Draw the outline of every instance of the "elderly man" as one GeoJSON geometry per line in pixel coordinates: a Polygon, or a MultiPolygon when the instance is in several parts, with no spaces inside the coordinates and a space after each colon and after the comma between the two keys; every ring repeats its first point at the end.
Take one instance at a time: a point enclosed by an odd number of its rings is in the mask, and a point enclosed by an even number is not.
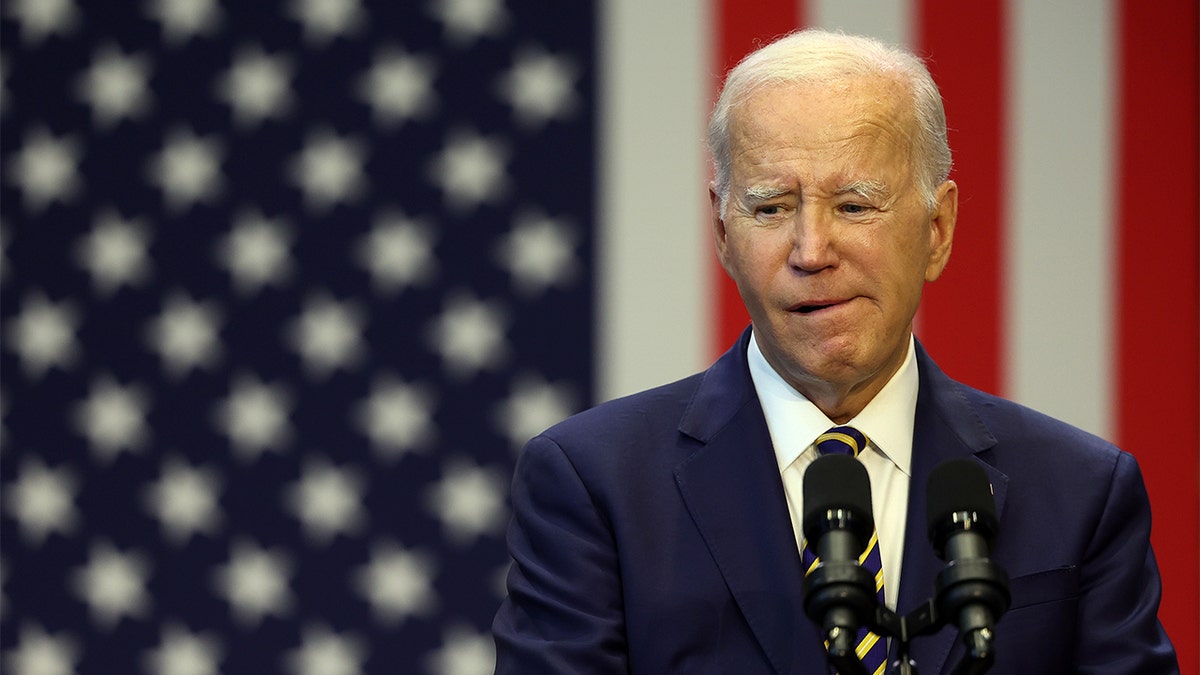
{"type": "MultiPolygon", "coordinates": [[[[509,593],[494,622],[499,673],[828,673],[825,633],[804,612],[803,474],[833,440],[843,442],[868,473],[876,532],[861,565],[876,565],[881,602],[903,617],[930,599],[945,563],[936,556],[925,532],[926,479],[943,461],[968,458],[986,477],[1000,518],[990,557],[1011,577],[1011,605],[995,627],[993,673],[1177,673],[1175,655],[1157,617],[1161,586],[1149,540],[1151,513],[1135,459],[1099,438],[948,379],[913,338],[912,325],[924,284],[936,280],[949,260],[957,212],[958,187],[949,179],[950,157],[940,96],[927,70],[916,57],[866,38],[803,30],[752,53],[730,73],[710,121],[709,140],[716,173],[710,191],[716,249],[722,266],[736,283],[753,322],[736,345],[704,373],[583,412],[530,440],[519,461],[513,485],[509,593]]],[[[856,635],[867,672],[883,673],[884,653],[907,647],[921,673],[950,672],[964,652],[954,620],[935,633],[902,641],[896,636],[856,635]]]]}

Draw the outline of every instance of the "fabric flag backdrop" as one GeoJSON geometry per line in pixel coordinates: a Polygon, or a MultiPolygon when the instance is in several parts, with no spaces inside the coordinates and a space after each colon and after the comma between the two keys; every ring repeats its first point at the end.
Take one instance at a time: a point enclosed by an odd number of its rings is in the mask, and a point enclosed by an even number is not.
{"type": "Polygon", "coordinates": [[[0,416],[0,670],[15,673],[490,673],[493,658],[488,626],[500,597],[507,482],[518,447],[541,428],[593,402],[688,374],[706,365],[744,324],[714,263],[708,239],[703,123],[719,74],[757,41],[806,24],[877,34],[928,55],[946,98],[963,206],[951,270],[928,292],[919,335],[951,374],[1112,437],[1139,456],[1155,503],[1155,540],[1168,592],[1162,613],[1189,673],[1197,669],[1197,300],[1196,7],[1187,1],[1038,3],[832,2],[437,0],[403,3],[344,0],[79,2],[70,0],[10,0],[0,11],[0,416]],[[1144,421],[1182,441],[1178,449],[1139,436],[1144,421]]]}

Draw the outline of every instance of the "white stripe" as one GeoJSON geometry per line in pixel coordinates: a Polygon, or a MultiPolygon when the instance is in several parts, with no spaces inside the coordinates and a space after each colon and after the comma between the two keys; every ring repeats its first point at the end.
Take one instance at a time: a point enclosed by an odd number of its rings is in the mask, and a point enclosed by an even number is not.
{"type": "Polygon", "coordinates": [[[1021,0],[1010,5],[1011,90],[1008,98],[1011,139],[1008,269],[1009,332],[1007,336],[1008,396],[1100,435],[1109,435],[1111,402],[1112,297],[1113,189],[1113,13],[1108,0],[1021,0]]]}
{"type": "Polygon", "coordinates": [[[599,147],[601,158],[598,212],[597,271],[599,277],[596,369],[598,398],[602,400],[673,380],[701,369],[709,360],[712,254],[706,191],[708,176],[704,141],[704,127],[710,100],[710,20],[704,9],[708,4],[682,0],[608,0],[601,5],[601,98],[599,147]]]}
{"type": "Polygon", "coordinates": [[[910,2],[895,0],[880,1],[876,0],[807,0],[807,11],[803,12],[811,26],[874,37],[889,43],[904,46],[911,46],[913,31],[913,14],[910,2]]]}

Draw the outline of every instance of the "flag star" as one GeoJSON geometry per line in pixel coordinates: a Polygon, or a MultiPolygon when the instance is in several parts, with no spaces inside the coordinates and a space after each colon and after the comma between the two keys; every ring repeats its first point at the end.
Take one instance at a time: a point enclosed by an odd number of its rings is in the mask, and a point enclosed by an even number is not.
{"type": "Polygon", "coordinates": [[[437,270],[437,259],[434,253],[434,231],[427,223],[408,218],[400,214],[388,213],[376,219],[370,232],[361,239],[356,252],[358,260],[371,274],[374,287],[380,293],[393,293],[409,286],[425,284],[432,280],[437,270]]]}
{"type": "Polygon", "coordinates": [[[289,9],[290,16],[303,25],[305,38],[310,43],[322,45],[339,36],[353,35],[363,24],[366,17],[358,0],[292,0],[289,9]]]}
{"type": "Polygon", "coordinates": [[[366,516],[362,505],[363,477],[356,471],[336,468],[325,461],[312,461],[307,463],[299,480],[288,489],[285,495],[285,505],[302,523],[310,540],[318,545],[327,545],[338,533],[351,534],[361,531],[366,516]]]}
{"type": "Polygon", "coordinates": [[[169,296],[160,314],[149,322],[146,333],[147,344],[162,357],[166,372],[172,377],[178,379],[186,375],[193,369],[210,367],[220,358],[221,344],[218,338],[218,326],[221,321],[221,313],[214,302],[195,302],[181,293],[176,293],[169,296]]]}
{"type": "Polygon", "coordinates": [[[80,99],[91,106],[94,121],[100,128],[110,128],[121,119],[143,117],[150,107],[150,95],[147,84],[150,74],[150,62],[147,56],[140,54],[125,55],[116,47],[110,44],[99,49],[94,55],[90,66],[79,78],[76,84],[76,92],[80,99]]]}
{"type": "Polygon", "coordinates": [[[170,45],[177,46],[199,35],[209,35],[217,29],[221,22],[221,16],[218,0],[152,0],[148,6],[148,14],[162,24],[164,39],[170,45]]]}
{"type": "Polygon", "coordinates": [[[149,160],[147,168],[148,180],[162,190],[166,205],[170,211],[179,212],[201,201],[212,201],[223,189],[223,177],[220,166],[223,149],[216,135],[205,138],[196,136],[191,130],[177,129],[168,134],[161,151],[149,160]]]}
{"type": "Polygon", "coordinates": [[[321,131],[309,135],[302,150],[289,163],[289,172],[292,182],[303,192],[306,205],[311,211],[325,211],[338,202],[347,203],[361,196],[366,186],[366,179],[363,167],[365,160],[365,148],[361,140],[342,138],[329,131],[321,131]]]}
{"type": "Polygon", "coordinates": [[[540,294],[552,286],[565,286],[578,278],[581,266],[575,255],[578,239],[576,232],[565,223],[536,214],[524,214],[517,217],[513,230],[501,239],[496,249],[496,257],[501,265],[511,272],[517,291],[528,296],[540,294]]]}
{"type": "Polygon", "coordinates": [[[396,48],[385,48],[376,54],[372,66],[358,81],[356,90],[359,97],[371,107],[376,122],[384,126],[394,126],[402,122],[429,114],[434,109],[434,93],[432,85],[435,68],[430,58],[410,55],[396,48]]]}
{"type": "Polygon", "coordinates": [[[255,461],[266,450],[281,452],[291,440],[292,434],[288,410],[291,404],[291,397],[282,385],[267,385],[255,377],[242,375],[236,379],[228,398],[217,405],[216,418],[218,427],[229,436],[237,454],[244,460],[255,461]]]}
{"type": "Polygon", "coordinates": [[[518,450],[530,439],[576,411],[576,397],[569,387],[563,384],[555,385],[533,376],[524,376],[517,379],[509,397],[497,404],[493,417],[497,427],[501,429],[511,442],[514,450],[518,450]]]}
{"type": "Polygon", "coordinates": [[[433,9],[434,16],[444,25],[444,29],[450,41],[458,45],[464,45],[472,42],[485,35],[496,35],[508,26],[509,18],[505,11],[501,0],[436,0],[433,9]]]}
{"type": "Polygon", "coordinates": [[[26,134],[24,144],[8,162],[9,180],[21,190],[26,211],[39,212],[54,201],[65,202],[76,196],[82,188],[78,168],[81,158],[81,144],[74,137],[56,138],[43,128],[38,128],[26,134]]]}
{"type": "Polygon", "coordinates": [[[384,376],[374,380],[369,398],[359,403],[355,411],[355,423],[358,429],[367,436],[378,453],[388,457],[402,456],[408,452],[421,451],[428,448],[436,436],[436,427],[433,421],[434,397],[428,388],[406,383],[389,376],[384,376]]]}
{"type": "Polygon", "coordinates": [[[310,376],[317,378],[326,378],[337,368],[349,368],[361,362],[365,352],[365,344],[362,337],[363,325],[365,318],[363,310],[356,303],[336,301],[326,294],[321,294],[307,300],[302,314],[289,325],[286,331],[288,342],[299,353],[310,376]]]}
{"type": "Polygon", "coordinates": [[[134,385],[122,386],[109,376],[103,376],[93,382],[88,397],[74,408],[73,420],[78,431],[87,438],[93,450],[101,460],[110,461],[123,450],[138,451],[144,446],[149,435],[149,428],[145,419],[146,409],[149,405],[148,397],[141,387],[134,385]]]}
{"type": "Polygon", "coordinates": [[[219,670],[218,666],[223,657],[223,650],[219,639],[210,633],[195,633],[176,623],[168,623],[162,630],[159,646],[145,653],[142,660],[146,671],[158,675],[218,675],[219,670]]]}
{"type": "Polygon", "coordinates": [[[234,543],[229,562],[215,571],[214,582],[216,589],[230,604],[234,615],[245,627],[256,627],[266,615],[272,615],[282,618],[289,614],[295,602],[295,598],[290,588],[290,578],[294,563],[281,551],[263,549],[251,541],[239,541],[234,543]]]}
{"type": "Polygon", "coordinates": [[[219,480],[215,471],[207,468],[194,468],[178,457],[172,457],[165,460],[160,477],[156,482],[146,487],[143,493],[143,502],[148,510],[161,522],[167,539],[176,545],[183,545],[193,536],[200,533],[211,535],[216,533],[222,521],[222,516],[217,503],[217,496],[220,490],[219,480]]]}
{"type": "Polygon", "coordinates": [[[81,651],[76,639],[66,634],[51,635],[40,627],[26,622],[21,627],[16,646],[4,654],[3,662],[6,666],[5,672],[15,675],[71,675],[75,672],[75,665],[79,660],[81,651]]]}
{"type": "Polygon", "coordinates": [[[578,69],[570,59],[553,55],[537,50],[530,50],[518,55],[511,69],[500,78],[498,85],[499,95],[512,105],[518,121],[527,127],[540,127],[551,119],[568,117],[579,108],[579,100],[575,90],[575,83],[578,77],[578,69]]]}
{"type": "Polygon", "coordinates": [[[37,458],[24,461],[16,480],[7,484],[3,492],[3,500],[7,511],[18,523],[24,537],[35,545],[41,545],[52,531],[67,536],[75,531],[79,523],[79,515],[74,502],[79,482],[73,473],[65,468],[50,469],[37,458]]]}
{"type": "Polygon", "coordinates": [[[89,606],[95,623],[105,630],[112,630],[123,617],[144,618],[149,611],[151,601],[146,589],[149,566],[143,556],[135,552],[121,553],[108,543],[102,542],[92,546],[87,564],[72,575],[72,585],[77,595],[89,606]]]}
{"type": "Polygon", "coordinates": [[[233,229],[217,246],[217,258],[231,272],[234,284],[238,291],[245,294],[256,293],[267,284],[280,285],[293,274],[293,268],[290,246],[293,235],[290,227],[281,219],[270,219],[255,211],[246,211],[235,217],[233,229]]]}
{"type": "Polygon", "coordinates": [[[91,275],[93,288],[102,296],[109,296],[122,285],[134,286],[146,280],[149,273],[149,260],[147,254],[149,232],[143,220],[139,219],[124,220],[114,211],[110,209],[103,212],[97,217],[89,234],[81,237],[75,248],[75,256],[80,266],[91,275]]]}
{"type": "Polygon", "coordinates": [[[430,166],[430,177],[442,189],[447,206],[459,211],[469,210],[485,202],[495,202],[508,191],[508,179],[505,166],[508,156],[508,150],[502,142],[486,138],[471,132],[460,132],[452,135],[444,149],[432,159],[430,166]]]}
{"type": "Polygon", "coordinates": [[[9,0],[6,13],[20,23],[21,37],[28,44],[38,44],[51,34],[66,35],[78,27],[80,20],[79,12],[72,0],[9,0]]]}
{"type": "Polygon", "coordinates": [[[428,489],[426,496],[426,506],[441,522],[449,540],[460,545],[470,544],[481,535],[494,534],[503,529],[507,515],[504,503],[506,488],[504,479],[499,471],[470,464],[466,462],[453,460],[446,463],[442,478],[428,489]]]}
{"type": "Polygon", "coordinates": [[[51,367],[66,368],[74,364],[79,356],[79,347],[75,337],[79,322],[79,314],[74,305],[66,300],[59,303],[52,302],[40,292],[31,292],[23,299],[20,312],[9,320],[4,330],[11,350],[16,353],[27,376],[34,380],[40,379],[51,367]]]}
{"type": "Polygon", "coordinates": [[[362,664],[366,657],[366,650],[362,639],[352,634],[344,636],[335,633],[323,626],[308,626],[303,631],[300,646],[286,655],[285,659],[288,671],[294,675],[354,675],[362,672],[362,664]]]}
{"type": "Polygon", "coordinates": [[[451,376],[462,378],[469,377],[484,369],[493,369],[501,365],[509,356],[509,348],[505,338],[507,319],[506,312],[494,302],[484,302],[462,295],[450,297],[442,312],[429,326],[426,336],[431,349],[441,355],[446,369],[451,376]]]}
{"type": "Polygon", "coordinates": [[[438,568],[431,556],[424,552],[407,550],[391,542],[373,545],[369,563],[355,571],[354,585],[359,594],[371,604],[375,617],[384,623],[393,624],[412,616],[429,616],[438,606],[438,597],[433,588],[433,582],[438,568]]]}
{"type": "Polygon", "coordinates": [[[436,675],[489,675],[495,670],[495,646],[490,634],[477,632],[464,626],[452,626],[444,634],[442,646],[427,657],[427,669],[436,675]]]}
{"type": "Polygon", "coordinates": [[[293,70],[292,61],[283,55],[269,56],[258,46],[239,49],[229,70],[217,80],[216,94],[231,106],[235,123],[242,127],[257,125],[269,118],[281,118],[293,108],[294,100],[290,85],[293,70]]]}

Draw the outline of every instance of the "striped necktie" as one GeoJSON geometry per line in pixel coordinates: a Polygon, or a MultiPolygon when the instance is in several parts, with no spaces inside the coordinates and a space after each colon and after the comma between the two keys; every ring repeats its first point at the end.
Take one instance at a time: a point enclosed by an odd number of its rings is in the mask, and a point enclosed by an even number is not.
{"type": "MultiPolygon", "coordinates": [[[[831,429],[817,438],[815,445],[821,454],[842,454],[856,457],[867,447],[868,439],[854,427],[840,426],[831,429]]],[[[886,641],[864,627],[858,630],[856,653],[870,675],[883,675],[886,664],[886,641]]],[[[873,532],[866,549],[859,559],[860,564],[875,575],[877,598],[880,603],[884,603],[884,580],[879,549],[877,532],[873,532]]],[[[803,550],[802,559],[806,575],[816,568],[819,561],[806,544],[803,550]]]]}

